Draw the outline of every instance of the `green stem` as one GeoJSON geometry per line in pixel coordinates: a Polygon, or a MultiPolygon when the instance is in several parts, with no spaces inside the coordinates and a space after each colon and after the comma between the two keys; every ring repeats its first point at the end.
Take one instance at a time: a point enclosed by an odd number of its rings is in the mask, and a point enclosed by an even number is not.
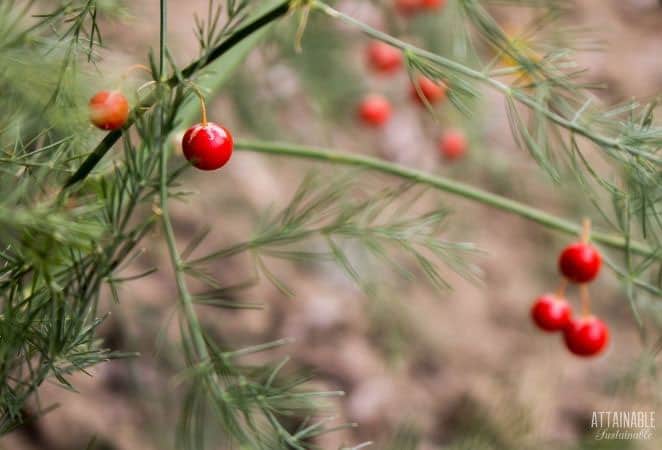
{"type": "Polygon", "coordinates": [[[209,361],[209,354],[200,323],[193,307],[193,300],[187,287],[182,268],[183,264],[180,256],[176,247],[176,241],[174,232],[169,214],[168,205],[167,166],[168,153],[166,149],[162,150],[161,165],[160,200],[160,206],[162,213],[163,228],[178,291],[182,306],[195,347],[200,361],[209,361]],[[166,176],[162,176],[165,172],[166,176]]]}
{"type": "MultiPolygon", "coordinates": [[[[274,143],[250,140],[240,140],[235,143],[235,147],[239,150],[245,150],[276,155],[281,155],[329,162],[335,164],[359,167],[392,175],[462,197],[504,211],[515,214],[549,228],[572,235],[578,236],[582,230],[581,226],[524,204],[471,186],[457,181],[408,168],[382,160],[366,156],[310,147],[274,143]]],[[[627,250],[639,255],[662,259],[662,254],[657,253],[644,244],[631,241],[627,242],[624,237],[598,232],[592,232],[591,239],[606,246],[622,250],[627,250]]]]}
{"type": "Polygon", "coordinates": [[[409,52],[426,59],[455,72],[488,85],[500,92],[507,97],[511,97],[533,110],[542,114],[552,122],[564,128],[590,140],[599,146],[623,151],[657,163],[662,163],[662,159],[654,154],[624,145],[620,140],[599,134],[577,124],[575,120],[569,120],[545,107],[518,89],[513,89],[506,84],[494,79],[480,71],[474,70],[462,64],[414,46],[375,29],[362,22],[340,12],[318,0],[314,0],[313,5],[331,17],[337,18],[359,29],[364,33],[369,36],[387,43],[405,52],[409,52]]]}
{"type": "MultiPolygon", "coordinates": [[[[230,36],[210,52],[187,66],[181,72],[182,78],[188,78],[206,67],[255,32],[286,14],[290,8],[290,0],[284,0],[243,27],[238,29],[230,36]]],[[[108,133],[89,155],[74,174],[63,184],[65,189],[85,179],[122,135],[122,130],[116,130],[108,133]]],[[[157,99],[155,95],[151,95],[133,108],[125,129],[131,127],[139,115],[145,110],[153,106],[157,99]]],[[[181,80],[177,77],[173,76],[165,81],[169,87],[176,87],[181,80]]],[[[164,70],[164,63],[160,62],[160,70],[164,70]]],[[[165,55],[161,54],[162,62],[165,55]]],[[[166,51],[162,47],[161,52],[166,51]]]]}
{"type": "Polygon", "coordinates": [[[159,76],[159,80],[163,82],[163,78],[165,71],[165,66],[167,43],[167,35],[166,37],[167,29],[167,0],[160,0],[160,41],[159,76]]]}
{"type": "MultiPolygon", "coordinates": [[[[183,309],[196,352],[200,361],[209,361],[209,354],[200,323],[193,306],[193,301],[184,278],[183,267],[180,255],[176,247],[176,239],[169,213],[168,198],[169,200],[168,171],[169,149],[165,141],[163,133],[159,138],[160,164],[160,181],[159,186],[160,204],[164,233],[179,295],[181,305],[183,309]]],[[[160,0],[160,21],[161,25],[160,38],[160,60],[159,65],[160,71],[159,76],[162,80],[164,73],[164,64],[167,45],[166,33],[167,7],[167,0],[160,0]]],[[[165,112],[160,110],[161,122],[161,129],[165,132],[165,112]]],[[[158,90],[164,90],[161,85],[158,90]]]]}

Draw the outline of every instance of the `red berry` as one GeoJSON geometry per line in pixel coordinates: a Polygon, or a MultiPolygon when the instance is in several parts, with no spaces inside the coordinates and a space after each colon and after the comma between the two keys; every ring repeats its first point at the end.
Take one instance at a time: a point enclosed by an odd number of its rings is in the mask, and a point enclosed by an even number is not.
{"type": "Polygon", "coordinates": [[[223,166],[228,162],[232,155],[233,147],[233,138],[229,131],[223,127],[214,123],[209,122],[205,124],[198,124],[188,129],[184,135],[182,142],[182,146],[183,152],[187,160],[196,167],[202,170],[215,170],[223,166]]]}
{"type": "Polygon", "coordinates": [[[129,105],[127,100],[121,92],[117,91],[100,91],[89,100],[90,118],[91,122],[97,127],[103,130],[116,130],[121,128],[127,123],[129,112],[129,105]]]}
{"type": "Polygon", "coordinates": [[[443,157],[447,160],[451,161],[460,158],[467,151],[467,140],[464,133],[459,130],[447,130],[441,137],[439,143],[439,149],[443,157]]]}
{"type": "Polygon", "coordinates": [[[572,315],[572,309],[568,302],[564,299],[552,294],[545,294],[538,298],[533,305],[531,311],[531,316],[538,327],[548,332],[563,330],[570,323],[572,315]]]}
{"type": "Polygon", "coordinates": [[[601,256],[597,249],[586,243],[582,242],[578,242],[570,245],[565,248],[560,255],[558,263],[560,272],[569,280],[578,283],[585,283],[594,279],[597,275],[601,266],[601,256]]]}
{"type": "Polygon", "coordinates": [[[422,0],[395,0],[395,7],[398,13],[406,17],[409,17],[419,12],[422,8],[422,0]]]}
{"type": "Polygon", "coordinates": [[[424,9],[430,10],[434,10],[439,9],[445,5],[446,1],[447,0],[421,0],[421,7],[424,9]]]}
{"type": "Polygon", "coordinates": [[[434,104],[443,100],[446,95],[446,86],[441,82],[437,82],[423,76],[419,76],[416,81],[418,88],[417,90],[416,85],[412,85],[411,92],[412,98],[420,103],[424,103],[419,94],[419,90],[420,88],[420,92],[430,104],[434,104]]]}
{"type": "Polygon", "coordinates": [[[363,122],[369,126],[378,127],[384,124],[389,120],[391,113],[391,106],[389,101],[384,96],[377,94],[370,94],[362,100],[359,106],[359,115],[363,122]]]}
{"type": "Polygon", "coordinates": [[[576,319],[571,321],[564,331],[564,338],[567,348],[574,354],[581,356],[594,356],[601,352],[606,346],[609,339],[609,332],[607,327],[604,322],[593,316],[589,316],[576,319]]]}
{"type": "Polygon", "coordinates": [[[402,56],[400,51],[393,47],[381,41],[372,41],[368,47],[367,52],[367,59],[369,64],[375,71],[383,73],[392,73],[398,70],[402,64],[402,56]]]}

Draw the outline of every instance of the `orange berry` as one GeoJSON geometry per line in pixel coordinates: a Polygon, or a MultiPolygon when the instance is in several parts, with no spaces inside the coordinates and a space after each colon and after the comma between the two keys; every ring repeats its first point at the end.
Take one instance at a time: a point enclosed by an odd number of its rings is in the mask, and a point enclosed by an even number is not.
{"type": "Polygon", "coordinates": [[[100,91],[89,100],[90,118],[91,122],[97,127],[103,130],[116,130],[121,128],[126,124],[129,114],[129,103],[123,94],[118,91],[100,91]]]}
{"type": "Polygon", "coordinates": [[[416,81],[418,88],[414,85],[411,87],[411,94],[413,99],[421,103],[424,103],[419,94],[419,90],[420,88],[420,94],[431,104],[437,103],[443,100],[446,96],[447,87],[442,81],[434,81],[424,76],[419,76],[416,81]]]}

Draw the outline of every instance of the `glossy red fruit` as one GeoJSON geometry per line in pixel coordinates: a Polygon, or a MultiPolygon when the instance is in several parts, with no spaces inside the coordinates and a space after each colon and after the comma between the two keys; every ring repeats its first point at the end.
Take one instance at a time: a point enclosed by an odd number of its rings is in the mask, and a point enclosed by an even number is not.
{"type": "Polygon", "coordinates": [[[395,0],[395,7],[397,12],[403,16],[408,17],[412,16],[417,13],[421,11],[422,7],[422,0],[395,0]]]}
{"type": "Polygon", "coordinates": [[[377,127],[381,126],[387,122],[391,115],[391,105],[387,98],[378,94],[370,94],[362,100],[359,106],[359,116],[364,123],[370,126],[377,127]]]}
{"type": "Polygon", "coordinates": [[[447,130],[441,137],[439,143],[439,149],[441,154],[445,159],[450,161],[458,159],[463,156],[467,149],[468,145],[466,137],[462,131],[458,130],[447,130]]]}
{"type": "Polygon", "coordinates": [[[553,294],[545,294],[538,298],[534,303],[531,310],[531,316],[536,325],[543,330],[550,332],[563,330],[570,323],[572,316],[572,310],[570,304],[563,298],[558,297],[553,294]]]}
{"type": "Polygon", "coordinates": [[[441,8],[446,4],[446,0],[421,0],[421,5],[422,9],[432,10],[436,10],[441,8]]]}
{"type": "Polygon", "coordinates": [[[594,316],[588,316],[569,321],[569,325],[564,329],[564,338],[566,346],[573,354],[586,357],[596,355],[603,351],[607,345],[609,338],[609,332],[607,327],[604,322],[594,316]]]}
{"type": "Polygon", "coordinates": [[[121,128],[126,124],[129,114],[129,104],[125,96],[118,91],[100,91],[91,98],[89,102],[90,118],[91,122],[97,127],[103,130],[116,130],[121,128]]]}
{"type": "Polygon", "coordinates": [[[601,267],[601,256],[597,249],[587,243],[582,242],[578,242],[570,245],[565,248],[560,255],[558,263],[560,272],[569,280],[578,283],[585,283],[594,279],[598,274],[601,267]]]}
{"type": "Polygon", "coordinates": [[[368,63],[376,72],[387,74],[397,71],[402,66],[402,55],[400,51],[393,47],[381,41],[372,41],[367,48],[367,57],[368,63]]]}
{"type": "Polygon", "coordinates": [[[214,123],[209,122],[205,124],[198,124],[188,129],[184,135],[182,142],[183,153],[188,161],[197,168],[205,171],[215,170],[223,166],[230,160],[233,150],[233,138],[229,131],[223,127],[214,123]]]}
{"type": "Polygon", "coordinates": [[[424,103],[419,94],[419,90],[420,88],[420,94],[431,104],[437,103],[443,100],[446,96],[446,91],[447,89],[444,83],[431,80],[428,78],[423,76],[419,76],[416,81],[416,85],[412,86],[411,91],[412,98],[418,102],[424,103]],[[419,89],[415,86],[418,85],[419,89]]]}

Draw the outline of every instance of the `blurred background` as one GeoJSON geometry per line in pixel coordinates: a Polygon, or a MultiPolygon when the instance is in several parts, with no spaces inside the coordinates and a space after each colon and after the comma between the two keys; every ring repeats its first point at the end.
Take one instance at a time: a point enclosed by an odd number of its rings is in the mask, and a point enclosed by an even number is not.
{"type": "MultiPolygon", "coordinates": [[[[203,324],[227,347],[240,347],[288,337],[295,340],[268,356],[291,355],[290,368],[312,373],[316,388],[345,391],[346,396],[328,401],[328,411],[338,424],[348,422],[358,426],[321,436],[317,445],[327,450],[374,440],[374,449],[662,449],[662,434],[649,440],[596,440],[590,424],[593,411],[655,411],[661,389],[646,357],[624,291],[607,269],[591,287],[595,311],[609,324],[612,334],[608,351],[597,359],[583,360],[568,353],[559,336],[536,331],[529,317],[530,304],[540,294],[557,289],[556,257],[570,239],[516,217],[438,192],[426,192],[420,200],[421,208],[442,206],[450,212],[442,237],[451,241],[471,242],[482,251],[464,256],[478,277],[461,277],[449,269],[442,272],[452,289],[436,290],[418,273],[412,280],[394,280],[376,267],[359,267],[374,287],[370,296],[334,264],[272,261],[269,268],[293,292],[289,297],[266,280],[254,285],[246,295],[264,306],[263,310],[232,311],[201,308],[203,324]]],[[[473,104],[470,116],[460,114],[449,101],[436,108],[434,115],[411,99],[409,78],[405,69],[391,76],[376,75],[365,63],[369,40],[355,30],[314,13],[305,31],[301,53],[295,51],[296,17],[282,20],[247,58],[209,106],[209,116],[243,138],[263,138],[367,154],[469,183],[576,221],[595,212],[569,174],[557,184],[513,141],[502,97],[486,90],[473,104]],[[377,129],[363,125],[357,115],[358,103],[367,93],[385,94],[393,106],[392,119],[377,129]],[[439,137],[449,129],[461,130],[469,141],[463,157],[449,162],[439,154],[439,137]]],[[[107,295],[103,305],[111,314],[102,327],[102,340],[113,350],[140,353],[140,357],[111,361],[73,379],[78,393],[44,383],[37,398],[42,407],[59,404],[58,408],[1,439],[0,447],[10,450],[84,450],[94,435],[96,450],[174,450],[174,426],[182,402],[175,382],[178,326],[172,318],[176,306],[175,289],[159,231],[143,243],[145,252],[125,273],[138,273],[155,266],[161,270],[121,289],[119,305],[107,295]]],[[[634,97],[650,98],[662,91],[662,9],[656,0],[577,0],[573,14],[560,23],[579,31],[577,60],[587,82],[609,86],[595,93],[608,105],[634,97]]],[[[204,251],[246,240],[259,216],[268,208],[283,209],[310,168],[328,177],[343,170],[238,151],[223,173],[189,173],[183,180],[196,195],[172,204],[177,233],[183,245],[208,225],[212,229],[204,251]]],[[[158,43],[158,2],[142,0],[120,4],[113,19],[101,20],[105,50],[89,91],[116,84],[124,67],[144,62],[146,53],[158,43]]],[[[370,25],[451,58],[460,56],[453,43],[458,27],[450,0],[443,7],[404,17],[390,1],[336,1],[336,8],[370,25]]],[[[170,48],[176,60],[183,65],[198,55],[192,15],[206,16],[207,0],[170,1],[170,48]]],[[[232,257],[213,267],[214,275],[227,284],[240,282],[254,269],[251,261],[232,257]]],[[[526,30],[532,18],[526,9],[495,5],[491,11],[506,30],[526,30]]],[[[371,186],[396,185],[395,179],[364,175],[371,186]]],[[[489,61],[489,49],[478,49],[476,54],[489,61]]]]}

